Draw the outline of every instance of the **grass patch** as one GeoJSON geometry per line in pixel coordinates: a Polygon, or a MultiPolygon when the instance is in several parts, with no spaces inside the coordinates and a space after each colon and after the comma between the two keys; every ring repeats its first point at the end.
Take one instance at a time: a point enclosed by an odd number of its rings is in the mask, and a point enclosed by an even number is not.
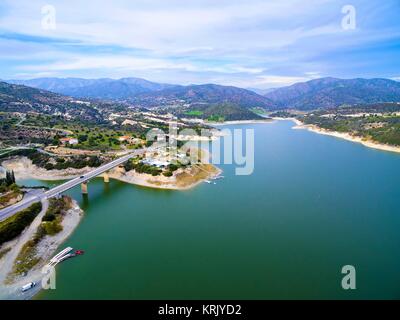
{"type": "Polygon", "coordinates": [[[267,115],[267,111],[265,109],[257,107],[253,107],[255,108],[251,108],[250,111],[254,112],[255,114],[262,115],[267,115]]]}
{"type": "Polygon", "coordinates": [[[33,239],[24,244],[15,261],[11,275],[8,278],[9,282],[15,276],[24,274],[30,270],[36,265],[40,262],[40,258],[36,256],[36,245],[40,242],[41,238],[36,236],[33,239]]]}
{"type": "Polygon", "coordinates": [[[207,119],[207,121],[212,122],[224,122],[225,118],[226,117],[215,115],[211,115],[213,116],[209,116],[207,119]]]}
{"type": "Polygon", "coordinates": [[[202,116],[203,114],[203,112],[199,110],[193,110],[185,112],[185,115],[194,116],[202,116]]]}
{"type": "Polygon", "coordinates": [[[63,230],[62,225],[63,215],[66,211],[70,209],[72,205],[72,199],[66,196],[61,197],[63,198],[58,199],[52,198],[50,201],[49,207],[46,213],[42,218],[42,222],[39,228],[39,232],[44,235],[49,235],[51,236],[56,234],[63,230]]]}

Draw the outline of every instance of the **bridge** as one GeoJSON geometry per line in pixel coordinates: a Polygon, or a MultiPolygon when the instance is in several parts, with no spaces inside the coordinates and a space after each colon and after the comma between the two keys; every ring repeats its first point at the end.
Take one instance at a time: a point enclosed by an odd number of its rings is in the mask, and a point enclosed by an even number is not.
{"type": "Polygon", "coordinates": [[[112,169],[122,164],[130,159],[143,154],[146,152],[146,149],[138,149],[126,155],[116,159],[93,170],[79,177],[70,180],[47,191],[39,195],[30,197],[25,199],[25,198],[19,202],[13,205],[0,210],[0,221],[1,221],[11,216],[17,212],[22,210],[28,207],[34,203],[40,201],[45,198],[49,199],[50,198],[55,197],[81,184],[82,192],[84,194],[88,192],[87,185],[88,181],[93,178],[102,174],[104,174],[104,181],[109,183],[109,180],[107,172],[112,169]]]}

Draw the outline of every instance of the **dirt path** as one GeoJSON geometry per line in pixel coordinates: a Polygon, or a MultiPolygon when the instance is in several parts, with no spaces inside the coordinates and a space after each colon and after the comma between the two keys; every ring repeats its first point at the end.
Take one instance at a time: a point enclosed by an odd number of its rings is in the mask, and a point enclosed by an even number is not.
{"type": "Polygon", "coordinates": [[[36,231],[40,224],[41,224],[42,218],[47,211],[49,203],[47,199],[43,199],[42,202],[42,209],[40,213],[36,217],[31,224],[22,234],[17,241],[12,247],[12,248],[0,261],[0,297],[2,289],[3,291],[4,282],[8,274],[13,269],[14,262],[22,248],[25,243],[31,239],[33,235],[36,231]]]}
{"type": "Polygon", "coordinates": [[[47,211],[49,203],[47,199],[43,199],[42,202],[42,209],[40,213],[36,217],[28,228],[24,231],[15,244],[10,252],[2,259],[0,275],[0,283],[3,283],[7,275],[11,270],[13,266],[15,260],[22,248],[25,243],[30,240],[33,235],[36,231],[42,221],[42,218],[47,211]]]}
{"type": "Polygon", "coordinates": [[[60,246],[73,232],[78,225],[83,216],[83,212],[76,201],[74,199],[70,209],[65,213],[61,224],[63,228],[60,232],[52,236],[46,236],[36,245],[36,256],[41,258],[41,261],[25,275],[17,277],[14,283],[10,285],[5,285],[3,281],[6,279],[8,273],[12,270],[14,262],[23,245],[33,236],[41,222],[43,215],[47,210],[48,205],[47,200],[43,204],[43,210],[32,223],[30,227],[17,239],[8,243],[7,247],[13,248],[0,261],[0,299],[14,299],[21,300],[30,299],[42,289],[41,283],[44,276],[42,268],[55,253],[60,246]],[[36,287],[24,293],[21,292],[21,287],[26,284],[33,281],[37,283],[36,287]]]}

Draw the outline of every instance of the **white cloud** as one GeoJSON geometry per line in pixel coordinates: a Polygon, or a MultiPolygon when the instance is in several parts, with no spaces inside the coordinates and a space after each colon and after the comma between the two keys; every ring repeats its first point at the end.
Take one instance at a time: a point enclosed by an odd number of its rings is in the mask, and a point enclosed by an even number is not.
{"type": "Polygon", "coordinates": [[[55,39],[65,39],[65,43],[57,43],[23,40],[0,40],[0,57],[7,68],[17,76],[25,73],[85,76],[89,74],[112,77],[141,75],[151,79],[164,79],[170,82],[215,82],[257,87],[285,85],[314,78],[336,71],[336,66],[330,62],[336,57],[324,57],[341,50],[347,51],[360,45],[392,39],[400,33],[390,28],[372,28],[368,24],[377,24],[377,17],[373,16],[374,9],[380,9],[380,1],[366,5],[360,0],[352,0],[357,9],[359,28],[353,32],[345,32],[341,28],[341,8],[346,0],[287,0],[277,1],[255,0],[196,0],[190,1],[166,0],[106,0],[51,0],[56,10],[56,30],[42,30],[41,25],[41,9],[48,1],[2,0],[5,9],[0,20],[0,32],[6,32],[55,39]],[[363,18],[362,12],[367,7],[368,19],[363,18]],[[311,70],[321,70],[317,74],[311,70]]]}

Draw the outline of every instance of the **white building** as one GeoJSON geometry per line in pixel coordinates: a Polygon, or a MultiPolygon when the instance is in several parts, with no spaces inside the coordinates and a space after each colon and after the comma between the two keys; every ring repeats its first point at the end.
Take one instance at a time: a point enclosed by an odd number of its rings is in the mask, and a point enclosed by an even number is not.
{"type": "Polygon", "coordinates": [[[67,144],[70,145],[75,145],[79,143],[78,139],[74,138],[61,138],[60,141],[62,144],[67,145],[67,144]]]}

